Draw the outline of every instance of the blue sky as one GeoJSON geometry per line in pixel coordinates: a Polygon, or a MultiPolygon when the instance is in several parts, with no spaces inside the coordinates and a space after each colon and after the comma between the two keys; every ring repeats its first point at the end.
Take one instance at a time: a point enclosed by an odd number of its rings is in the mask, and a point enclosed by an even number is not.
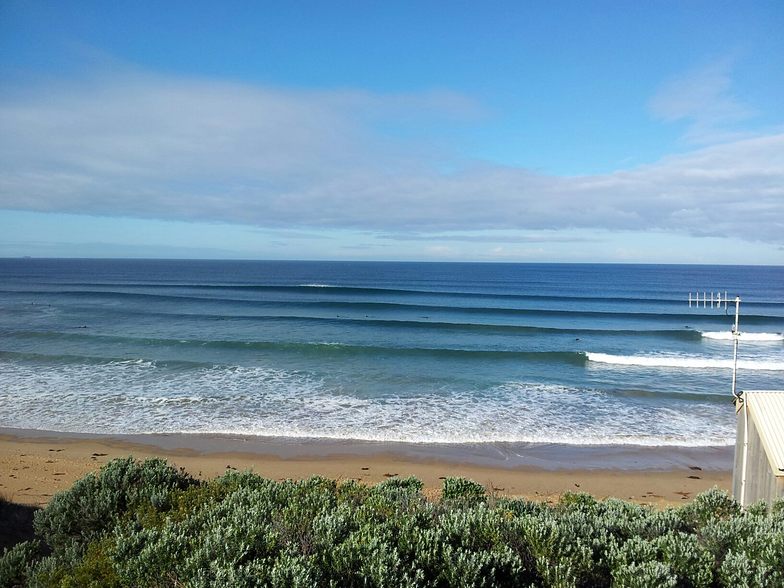
{"type": "Polygon", "coordinates": [[[784,263],[784,38],[784,3],[773,2],[278,2],[46,2],[6,0],[0,4],[0,255],[132,257],[726,263],[784,263]]]}

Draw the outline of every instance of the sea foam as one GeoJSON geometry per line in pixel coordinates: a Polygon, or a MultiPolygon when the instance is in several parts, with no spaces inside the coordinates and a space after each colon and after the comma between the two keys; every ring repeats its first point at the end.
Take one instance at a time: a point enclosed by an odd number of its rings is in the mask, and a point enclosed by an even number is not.
{"type": "Polygon", "coordinates": [[[702,446],[726,445],[732,442],[734,415],[717,399],[669,398],[667,403],[629,402],[626,395],[604,390],[514,380],[487,388],[414,384],[403,394],[381,397],[363,396],[310,373],[271,368],[218,365],[173,370],[164,366],[132,361],[89,364],[38,365],[13,361],[0,361],[0,420],[5,426],[77,432],[122,433],[225,433],[277,437],[347,439],[420,443],[559,443],[581,445],[608,444],[702,446]]]}
{"type": "MultiPolygon", "coordinates": [[[[590,362],[628,366],[674,368],[691,368],[702,369],[727,368],[731,369],[733,365],[732,359],[721,359],[701,357],[657,355],[641,356],[616,355],[601,353],[587,352],[586,356],[590,362]]],[[[738,368],[755,371],[784,371],[784,362],[761,360],[738,360],[737,364],[738,368]]]]}
{"type": "MultiPolygon", "coordinates": [[[[784,334],[780,333],[767,333],[741,332],[739,337],[741,341],[747,342],[777,342],[784,341],[784,334]]],[[[731,331],[709,331],[700,333],[703,338],[717,340],[732,340],[734,336],[731,331]]]]}

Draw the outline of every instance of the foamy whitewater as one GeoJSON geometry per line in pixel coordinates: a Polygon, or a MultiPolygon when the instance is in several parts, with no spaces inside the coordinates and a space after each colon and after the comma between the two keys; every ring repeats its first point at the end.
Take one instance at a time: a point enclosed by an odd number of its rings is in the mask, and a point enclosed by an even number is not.
{"type": "Polygon", "coordinates": [[[0,260],[0,427],[107,433],[213,433],[427,443],[508,442],[705,446],[732,444],[734,437],[734,413],[730,397],[733,309],[688,308],[688,291],[713,290],[742,295],[738,383],[741,389],[784,388],[784,268],[747,267],[591,265],[50,260],[0,260]]]}

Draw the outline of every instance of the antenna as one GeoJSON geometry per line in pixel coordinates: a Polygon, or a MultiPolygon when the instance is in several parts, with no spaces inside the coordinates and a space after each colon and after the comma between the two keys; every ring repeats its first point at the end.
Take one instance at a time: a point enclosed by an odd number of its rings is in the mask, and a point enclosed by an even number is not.
{"type": "Polygon", "coordinates": [[[742,462],[740,497],[740,505],[745,505],[749,440],[748,427],[748,404],[742,396],[742,391],[739,395],[736,390],[737,360],[738,345],[741,334],[739,330],[739,310],[741,299],[736,295],[735,302],[735,321],[732,332],[733,336],[733,364],[732,391],[737,409],[736,413],[743,409],[744,427],[742,462]]]}
{"type": "Polygon", "coordinates": [[[741,300],[739,296],[735,296],[735,322],[732,330],[733,340],[733,361],[732,384],[732,393],[735,398],[739,398],[736,389],[737,363],[737,358],[739,341],[741,334],[739,330],[739,309],[741,300]]]}
{"type": "MultiPolygon", "coordinates": [[[[732,327],[733,351],[732,386],[733,401],[736,407],[736,414],[743,410],[744,425],[743,430],[743,440],[741,464],[741,476],[739,501],[741,505],[745,505],[749,440],[748,433],[748,408],[747,403],[743,397],[743,392],[738,392],[736,387],[737,379],[737,361],[739,341],[741,336],[739,328],[739,318],[741,297],[735,296],[735,320],[732,327]]],[[[728,295],[725,289],[723,299],[726,313],[728,309],[728,295]]],[[[703,291],[703,308],[706,308],[706,291],[703,291]]],[[[699,309],[699,290],[696,294],[696,308],[699,309]]],[[[714,308],[714,293],[711,291],[711,308],[714,308]]],[[[719,291],[717,309],[721,308],[721,295],[719,291]]],[[[689,307],[692,307],[692,295],[689,291],[689,307]]]]}
{"type": "MultiPolygon", "coordinates": [[[[728,311],[729,295],[725,289],[723,296],[720,290],[717,292],[711,291],[709,296],[707,290],[702,290],[702,300],[700,296],[700,291],[696,289],[694,296],[690,290],[688,297],[689,309],[694,304],[695,308],[699,310],[701,300],[703,308],[707,308],[710,299],[710,307],[720,310],[723,302],[725,313],[728,311]]],[[[741,298],[737,295],[735,298],[735,320],[731,330],[733,342],[732,393],[734,397],[742,402],[741,395],[737,393],[736,383],[737,381],[737,360],[739,340],[741,336],[739,328],[739,313],[741,298]]]]}

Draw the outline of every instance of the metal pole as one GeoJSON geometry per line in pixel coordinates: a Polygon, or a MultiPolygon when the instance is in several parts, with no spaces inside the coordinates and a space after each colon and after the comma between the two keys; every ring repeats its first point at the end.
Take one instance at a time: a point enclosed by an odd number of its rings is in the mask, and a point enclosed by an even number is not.
{"type": "Polygon", "coordinates": [[[735,318],[735,323],[733,327],[733,360],[732,383],[732,392],[733,396],[737,396],[736,391],[737,361],[738,347],[740,335],[739,328],[739,313],[740,297],[736,296],[735,301],[736,305],[735,318]]]}
{"type": "Polygon", "coordinates": [[[739,328],[739,306],[741,301],[740,297],[736,296],[735,301],[735,322],[732,330],[733,338],[733,359],[732,390],[733,396],[740,402],[742,402],[744,425],[743,450],[742,458],[740,495],[739,500],[741,507],[745,507],[745,496],[747,472],[748,450],[748,403],[746,398],[743,398],[737,394],[736,386],[737,372],[737,360],[739,340],[741,335],[739,328]]]}
{"type": "Polygon", "coordinates": [[[745,495],[747,471],[748,445],[748,412],[747,399],[743,398],[739,400],[743,403],[744,433],[742,462],[740,495],[739,500],[741,507],[745,507],[745,495]]]}

